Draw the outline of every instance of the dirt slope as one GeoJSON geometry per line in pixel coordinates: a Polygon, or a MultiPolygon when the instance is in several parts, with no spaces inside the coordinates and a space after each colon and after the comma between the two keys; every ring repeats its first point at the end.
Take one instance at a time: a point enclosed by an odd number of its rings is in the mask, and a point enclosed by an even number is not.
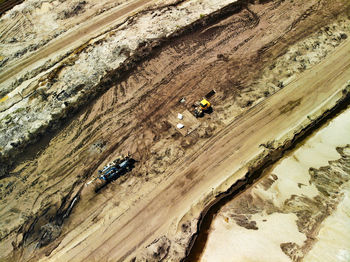
{"type": "Polygon", "coordinates": [[[221,202],[216,208],[219,212],[211,212],[212,221],[208,223],[206,228],[202,227],[198,238],[187,261],[308,261],[348,261],[350,253],[350,226],[349,222],[350,166],[350,106],[321,127],[294,149],[286,154],[282,159],[264,171],[260,179],[247,189],[241,192],[237,191],[230,197],[221,202]]]}
{"type": "Polygon", "coordinates": [[[182,170],[160,184],[148,196],[126,211],[119,217],[104,222],[104,227],[109,230],[97,230],[99,226],[91,224],[83,224],[82,231],[78,228],[68,233],[59,246],[47,259],[78,260],[83,260],[87,259],[98,260],[102,259],[107,255],[110,260],[123,260],[141,246],[165,234],[171,235],[172,224],[184,216],[189,207],[194,204],[208,192],[208,188],[217,186],[241,168],[247,168],[247,162],[264,150],[259,145],[283,136],[304,121],[338,92],[347,81],[350,73],[350,62],[348,58],[350,47],[350,41],[347,41],[328,59],[311,70],[306,72],[296,81],[286,87],[270,98],[259,104],[235,121],[226,127],[214,138],[207,143],[204,149],[191,159],[193,163],[185,162],[177,170],[182,170]],[[85,250],[86,245],[90,247],[89,251],[85,250]],[[144,226],[146,220],[148,226],[144,226]]]}
{"type": "Polygon", "coordinates": [[[39,50],[30,56],[17,62],[18,63],[8,65],[5,70],[2,71],[0,75],[0,83],[4,82],[21,71],[26,69],[33,64],[43,59],[46,59],[58,52],[64,53],[77,48],[108,28],[121,23],[130,15],[138,11],[151,2],[150,0],[148,1],[143,0],[141,1],[133,1],[115,9],[111,14],[106,14],[102,16],[99,16],[92,20],[73,30],[59,38],[54,40],[44,47],[39,49],[39,50]]]}
{"type": "MultiPolygon", "coordinates": [[[[19,76],[9,78],[10,84],[6,81],[1,83],[0,88],[0,138],[1,162],[9,162],[26,145],[57,122],[62,122],[63,118],[87,103],[92,98],[108,89],[114,81],[131,68],[135,66],[139,60],[148,55],[158,45],[180,30],[186,30],[186,25],[190,28],[202,23],[201,15],[216,11],[216,17],[223,13],[225,8],[230,9],[231,0],[224,0],[215,4],[210,0],[203,1],[199,3],[188,0],[176,4],[148,10],[138,13],[133,16],[117,28],[111,30],[101,27],[108,32],[94,32],[95,38],[85,43],[86,39],[74,39],[74,43],[81,40],[84,44],[70,51],[60,49],[55,53],[51,53],[50,57],[40,58],[40,50],[38,55],[39,59],[34,58],[35,63],[30,63],[19,76]]],[[[62,34],[61,39],[69,39],[71,38],[62,34]]],[[[92,19],[93,28],[98,23],[92,19]]],[[[242,8],[240,4],[232,9],[242,8]]],[[[0,175],[4,172],[0,168],[0,175]]]]}
{"type": "MultiPolygon", "coordinates": [[[[260,150],[255,143],[265,143],[274,136],[264,125],[274,117],[282,122],[275,132],[282,131],[301,115],[306,116],[314,106],[342,85],[342,78],[333,83],[331,88],[311,96],[313,91],[326,89],[321,78],[318,85],[311,85],[305,88],[294,86],[290,89],[286,88],[279,92],[294,101],[289,108],[296,106],[294,115],[283,107],[290,100],[281,101],[279,97],[271,99],[248,113],[247,117],[255,115],[257,108],[264,108],[264,116],[258,121],[262,128],[257,140],[245,143],[242,147],[250,146],[248,151],[238,149],[232,134],[225,134],[229,131],[245,136],[256,134],[252,122],[244,122],[244,116],[232,121],[237,116],[280,89],[277,82],[272,85],[253,83],[265,67],[287,50],[288,46],[316,31],[322,36],[327,34],[324,29],[317,31],[321,26],[330,23],[344,7],[341,1],[327,5],[328,2],[310,1],[307,5],[302,1],[278,1],[254,5],[211,22],[212,24],[182,37],[163,47],[155,50],[152,57],[143,61],[136,69],[116,80],[107,92],[84,108],[59,131],[48,136],[37,145],[29,148],[8,175],[2,179],[1,212],[1,253],[9,259],[36,260],[47,255],[50,260],[74,258],[78,261],[85,258],[101,260],[108,253],[112,259],[132,254],[136,247],[147,245],[166,232],[175,232],[177,225],[173,218],[180,220],[185,211],[200,198],[209,184],[218,185],[228,175],[219,172],[214,176],[205,172],[199,175],[203,161],[207,163],[203,168],[213,170],[209,165],[216,165],[216,160],[239,153],[243,157],[260,150]],[[180,98],[185,97],[189,108],[192,102],[214,87],[218,91],[213,101],[215,112],[202,119],[200,128],[190,136],[182,137],[167,121],[169,109],[177,109],[180,98]],[[131,151],[138,163],[132,172],[103,188],[96,194],[93,187],[84,187],[98,169],[118,155],[131,151]],[[198,157],[196,168],[186,174],[180,172],[198,157]],[[232,148],[218,146],[226,139],[231,141],[232,148]],[[119,231],[129,220],[136,222],[119,231]],[[244,133],[241,124],[250,125],[244,133]],[[202,145],[209,149],[210,154],[203,152],[202,145]],[[297,100],[306,94],[310,99],[297,100]],[[267,107],[270,103],[279,110],[267,107]],[[173,201],[170,206],[166,199],[173,201]],[[221,131],[230,122],[230,126],[221,131]]],[[[338,24],[326,39],[332,44],[325,50],[332,50],[344,40],[337,33],[343,27],[338,24]]],[[[179,248],[181,257],[193,228],[186,233],[185,243],[172,241],[172,251],[179,248]]],[[[304,64],[307,68],[313,64],[299,61],[300,55],[296,55],[295,65],[304,64]]],[[[333,69],[345,67],[346,60],[338,64],[333,69]]],[[[278,80],[280,72],[268,70],[278,80]]],[[[294,76],[305,69],[290,70],[294,76]]],[[[223,171],[234,171],[228,165],[223,171]]],[[[192,221],[189,227],[196,227],[196,223],[192,221]]],[[[322,47],[324,42],[315,37],[322,47]]],[[[314,53],[322,53],[316,48],[314,53]]]]}

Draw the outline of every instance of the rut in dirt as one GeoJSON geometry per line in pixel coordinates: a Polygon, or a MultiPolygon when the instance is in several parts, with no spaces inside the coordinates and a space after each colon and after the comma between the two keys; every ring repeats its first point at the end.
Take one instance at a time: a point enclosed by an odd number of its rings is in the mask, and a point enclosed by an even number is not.
{"type": "MultiPolygon", "coordinates": [[[[179,97],[188,91],[188,85],[170,92],[166,88],[173,78],[189,69],[193,64],[197,63],[212,52],[204,47],[204,43],[213,40],[225,27],[214,28],[203,33],[199,32],[194,37],[191,33],[203,30],[203,23],[208,27],[221,21],[242,10],[241,5],[232,5],[196,24],[184,29],[170,40],[156,40],[154,47],[149,42],[146,47],[141,47],[137,58],[130,58],[125,67],[125,72],[111,72],[106,78],[101,80],[101,91],[84,107],[66,119],[64,125],[59,128],[59,123],[55,123],[50,135],[46,135],[44,139],[40,137],[40,141],[45,141],[39,148],[37,145],[29,146],[26,151],[28,155],[22,154],[19,162],[15,163],[5,177],[10,178],[23,172],[27,174],[34,172],[35,176],[33,183],[27,183],[22,191],[30,190],[31,185],[35,186],[40,183],[40,171],[36,170],[37,160],[31,156],[44,152],[51,142],[60,132],[74,128],[74,135],[68,142],[69,146],[62,159],[57,159],[58,163],[50,176],[60,177],[61,182],[75,174],[79,174],[78,179],[72,183],[67,193],[59,203],[54,202],[49,206],[45,205],[36,215],[29,218],[17,233],[24,235],[23,241],[15,244],[17,249],[23,248],[29,244],[38,241],[37,247],[43,247],[59,237],[63,223],[69,216],[78,202],[82,186],[104,160],[124,145],[131,138],[142,134],[145,128],[152,129],[153,141],[160,139],[159,133],[169,130],[169,126],[162,121],[163,113],[173,106],[174,97],[179,97]],[[159,67],[157,62],[152,65],[149,61],[156,61],[165,48],[170,50],[170,56],[179,56],[179,52],[187,54],[197,53],[192,61],[181,60],[161,78],[157,78],[159,67]],[[71,163],[71,159],[76,157],[76,152],[87,150],[86,145],[92,140],[101,141],[103,150],[96,159],[85,168],[83,172],[79,168],[79,163],[74,167],[71,163]],[[101,134],[101,130],[113,127],[114,130],[123,130],[123,135],[105,149],[106,141],[114,141],[105,136],[102,141],[98,138],[101,134]],[[98,100],[107,96],[102,93],[112,88],[113,99],[107,103],[103,102],[97,113],[93,111],[98,100]],[[129,100],[125,100],[126,95],[131,89],[146,90],[140,97],[136,96],[129,100]],[[12,171],[16,166],[28,160],[33,163],[18,172],[12,171]],[[141,63],[146,65],[144,70],[135,71],[135,67],[141,63]],[[152,104],[158,106],[145,110],[144,104],[152,104]],[[116,122],[115,104],[121,104],[117,113],[118,117],[116,122]],[[111,80],[119,84],[115,87],[111,84],[111,80]],[[186,38],[185,42],[177,37],[186,38]],[[158,121],[159,125],[155,125],[158,121]]],[[[245,30],[256,26],[258,21],[251,11],[243,11],[243,17],[233,22],[233,29],[219,42],[212,47],[217,48],[245,30]]],[[[144,163],[150,157],[140,150],[139,159],[144,163]]],[[[57,183],[48,186],[45,192],[61,185],[57,183]]],[[[196,86],[202,80],[198,79],[190,84],[196,86]]],[[[41,202],[39,195],[32,205],[41,202]]],[[[55,193],[47,195],[48,199],[55,197],[55,193]]],[[[197,89],[197,93],[202,91],[197,89]]]]}
{"type": "MultiPolygon", "coordinates": [[[[157,40],[153,43],[148,43],[141,49],[140,56],[126,64],[124,72],[112,72],[102,81],[100,92],[88,100],[86,106],[73,113],[69,118],[62,120],[69,122],[66,127],[58,130],[57,135],[69,136],[55,149],[66,154],[57,156],[49,170],[37,170],[37,159],[25,166],[17,175],[28,177],[28,184],[21,191],[30,190],[29,182],[31,178],[39,185],[42,181],[40,172],[47,173],[49,178],[56,177],[60,180],[47,186],[48,189],[60,188],[65,189],[63,198],[58,201],[54,199],[55,189],[47,197],[53,201],[44,202],[38,195],[38,202],[43,201],[42,208],[36,217],[31,217],[23,227],[28,234],[40,231],[41,226],[48,222],[56,221],[56,217],[74,212],[81,186],[108,157],[131,145],[136,145],[134,149],[141,164],[133,173],[140,179],[149,174],[162,174],[166,170],[150,164],[152,144],[165,138],[171,129],[163,118],[182,96],[187,96],[189,101],[196,99],[215,86],[222,103],[234,98],[242,89],[246,88],[246,81],[253,75],[252,71],[258,71],[267,60],[269,50],[275,43],[267,48],[263,47],[257,56],[241,58],[240,69],[237,65],[239,54],[232,61],[225,59],[218,59],[227,53],[238,54],[240,50],[250,47],[255,38],[251,35],[243,39],[236,40],[241,34],[258,26],[260,21],[259,17],[248,8],[239,5],[208,18],[207,25],[203,29],[202,22],[183,30],[182,35],[166,40],[157,40]],[[95,149],[100,153],[92,156],[84,152],[90,152],[95,149]],[[207,59],[214,59],[212,63],[202,66],[207,59]],[[68,180],[69,187],[61,181],[68,180]],[[46,211],[48,202],[51,209],[46,211]],[[145,137],[150,141],[146,144],[145,137]],[[35,220],[42,219],[40,223],[35,220]],[[221,79],[216,79],[219,74],[221,79]]],[[[45,242],[45,246],[60,236],[53,228],[50,241],[45,242]]],[[[32,241],[37,241],[49,235],[43,231],[32,241]]],[[[188,145],[183,142],[183,150],[195,144],[197,136],[188,145]]],[[[174,133],[173,139],[177,141],[185,140],[174,133]]],[[[276,3],[269,8],[277,8],[280,2],[276,3]]],[[[280,52],[289,44],[285,43],[280,52]]],[[[204,134],[210,137],[214,133],[204,134]]],[[[59,218],[57,225],[62,225],[59,218]]],[[[15,175],[10,172],[10,177],[15,175]]]]}
{"type": "Polygon", "coordinates": [[[11,9],[15,6],[23,2],[25,0],[5,0],[0,3],[0,16],[7,11],[11,9]]]}

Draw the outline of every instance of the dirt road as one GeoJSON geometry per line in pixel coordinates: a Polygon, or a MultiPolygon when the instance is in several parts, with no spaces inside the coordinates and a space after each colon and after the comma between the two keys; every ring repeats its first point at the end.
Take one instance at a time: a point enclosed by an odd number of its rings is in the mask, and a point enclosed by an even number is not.
{"type": "Polygon", "coordinates": [[[178,171],[168,179],[164,181],[146,198],[141,200],[134,206],[130,208],[119,217],[109,220],[107,224],[103,225],[106,230],[100,230],[98,225],[86,231],[73,230],[71,233],[67,234],[60,244],[46,260],[71,261],[95,260],[100,261],[108,257],[111,261],[124,260],[139,248],[148,244],[154,239],[169,232],[169,228],[187,212],[189,207],[196,203],[202,196],[234,174],[240,174],[249,160],[261,153],[262,149],[259,145],[280,137],[293,128],[332,98],[346,82],[350,74],[350,41],[348,40],[323,62],[301,75],[299,79],[287,86],[276,94],[254,107],[227,126],[217,135],[211,139],[209,143],[189,161],[185,161],[183,165],[178,167],[178,171]],[[89,250],[85,249],[89,245],[89,250]]]}
{"type": "Polygon", "coordinates": [[[29,66],[43,59],[47,60],[58,53],[63,54],[68,51],[76,49],[81,45],[87,42],[92,38],[107,30],[111,27],[122,23],[127,17],[143,8],[148,4],[152,2],[152,0],[134,0],[120,6],[92,19],[85,23],[53,40],[49,44],[30,55],[15,63],[7,65],[6,69],[0,73],[0,84],[23,70],[28,70],[29,66]]]}
{"type": "MultiPolygon", "coordinates": [[[[226,156],[213,154],[216,148],[205,152],[201,145],[212,146],[223,135],[236,125],[240,126],[245,118],[241,117],[232,124],[233,118],[278,90],[279,82],[298,74],[313,64],[303,62],[311,53],[318,62],[331,50],[344,40],[337,39],[347,22],[330,26],[332,31],[319,28],[328,25],[338,13],[344,11],[343,1],[320,2],[315,0],[306,2],[300,1],[266,2],[239,9],[192,31],[155,50],[134,69],[106,87],[106,92],[82,108],[57,131],[49,134],[22,153],[17,162],[0,184],[0,240],[0,259],[5,258],[9,261],[38,261],[42,256],[63,261],[72,256],[79,260],[86,256],[101,261],[101,256],[122,257],[138,245],[166,232],[172,233],[177,228],[166,229],[174,216],[181,218],[183,214],[201,195],[207,182],[214,188],[228,174],[232,174],[236,168],[228,167],[216,176],[208,175],[206,169],[217,160],[226,156]],[[213,113],[200,120],[200,127],[188,136],[182,137],[168,122],[169,110],[178,110],[178,100],[186,96],[186,107],[214,87],[217,93],[211,101],[215,109],[213,113]],[[84,186],[103,166],[120,154],[129,152],[138,162],[131,172],[105,187],[97,194],[92,188],[84,186]],[[187,172],[187,179],[180,179],[179,170],[187,169],[190,164],[196,174],[202,171],[199,167],[208,157],[208,165],[203,165],[204,173],[199,176],[187,172]],[[280,62],[276,58],[286,53],[288,48],[310,34],[315,35],[296,48],[292,48],[280,62]],[[170,217],[156,209],[163,206],[166,199],[179,202],[165,205],[170,217]],[[118,241],[125,237],[125,248],[122,244],[114,250],[113,237],[118,241]],[[264,76],[261,84],[252,83],[260,75],[264,76]],[[114,233],[129,222],[130,227],[126,227],[118,234],[114,233]],[[318,47],[310,49],[312,43],[318,43],[318,47]],[[279,72],[280,68],[288,68],[288,72],[279,72]],[[200,159],[194,164],[190,163],[200,155],[200,159]],[[108,248],[100,247],[105,241],[108,248]],[[124,248],[124,253],[114,253],[124,248]],[[154,201],[155,197],[167,197],[154,201]],[[159,228],[159,232],[153,232],[153,228],[159,228]],[[177,195],[167,194],[172,190],[177,195]],[[158,223],[165,223],[160,229],[158,223]],[[137,231],[137,235],[127,235],[137,231]],[[194,195],[186,190],[193,190],[194,195]]],[[[218,150],[234,158],[236,154],[249,155],[259,150],[249,142],[241,140],[250,151],[241,150],[234,144],[231,151],[218,150]]],[[[273,102],[279,106],[277,110],[269,109],[275,116],[280,114],[282,102],[272,98],[261,104],[260,109],[273,102]]],[[[308,89],[312,102],[322,100],[327,94],[311,95],[312,86],[308,89]]],[[[250,135],[241,133],[241,126],[231,132],[239,132],[239,139],[250,135]]],[[[259,121],[262,127],[264,121],[271,121],[271,116],[259,121]]],[[[251,116],[258,109],[254,109],[244,116],[251,116]]],[[[293,90],[304,90],[302,85],[293,90]]],[[[274,137],[273,133],[262,142],[274,137]]],[[[255,126],[249,131],[254,135],[255,126]]],[[[290,105],[298,106],[298,100],[290,105]]],[[[285,119],[282,114],[277,120],[285,119]]],[[[223,139],[232,138],[227,134],[223,139]]]]}

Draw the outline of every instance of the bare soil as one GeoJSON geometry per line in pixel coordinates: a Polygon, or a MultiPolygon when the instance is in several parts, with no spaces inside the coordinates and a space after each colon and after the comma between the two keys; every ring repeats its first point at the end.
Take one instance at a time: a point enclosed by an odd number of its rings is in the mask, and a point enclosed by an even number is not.
{"type": "MultiPolygon", "coordinates": [[[[10,63],[0,74],[0,82],[3,82],[15,75],[36,62],[46,58],[55,53],[65,48],[65,49],[69,50],[69,46],[73,45],[76,49],[83,43],[87,42],[93,36],[95,36],[104,31],[104,27],[107,27],[113,22],[120,20],[120,18],[125,18],[129,13],[134,12],[141,7],[147,5],[151,1],[143,1],[131,1],[131,3],[125,4],[123,0],[122,2],[117,4],[122,5],[114,12],[103,16],[98,19],[94,19],[89,23],[85,23],[71,31],[65,36],[42,47],[35,54],[18,61],[17,62],[14,58],[11,65],[10,63]]],[[[73,10],[69,10],[65,11],[64,20],[71,18],[76,15],[75,13],[68,13],[73,10]]],[[[81,23],[87,14],[83,16],[77,17],[73,23],[81,23]]],[[[11,38],[16,31],[17,30],[13,30],[12,34],[7,35],[6,38],[11,38]]],[[[79,9],[79,4],[73,7],[73,9],[77,8],[82,12],[83,12],[82,8],[79,9]]],[[[62,26],[66,31],[66,27],[62,26]]]]}
{"type": "MultiPolygon", "coordinates": [[[[173,39],[154,50],[151,57],[144,58],[143,62],[113,83],[105,93],[83,108],[59,130],[37,145],[29,147],[6,178],[1,179],[1,252],[3,260],[37,260],[51,255],[56,259],[68,248],[67,259],[101,259],[105,254],[121,257],[98,244],[100,250],[92,250],[84,254],[74,249],[75,245],[94,247],[95,238],[87,238],[85,242],[83,232],[108,231],[111,222],[126,217],[122,214],[134,215],[137,210],[132,208],[148,201],[152,191],[177,174],[179,165],[186,166],[203,153],[201,147],[209,141],[213,144],[224,127],[240,114],[279,90],[282,86],[266,94],[266,86],[260,86],[261,90],[252,89],[253,83],[257,87],[264,68],[271,66],[276,59],[287,52],[289,47],[337,19],[338,15],[348,11],[349,4],[344,1],[274,1],[242,6],[238,12],[228,15],[190,33],[173,39]],[[170,110],[175,111],[180,99],[186,97],[186,108],[213,88],[218,92],[211,101],[215,112],[200,119],[201,127],[184,137],[167,122],[170,110]],[[93,186],[84,186],[98,170],[118,155],[129,151],[138,162],[132,172],[104,187],[97,185],[101,189],[97,195],[93,186]]],[[[194,185],[196,175],[202,171],[200,165],[186,173],[187,179],[176,186],[184,190],[163,210],[151,210],[156,218],[169,210],[182,194],[188,194],[186,184],[194,185]]],[[[139,228],[140,237],[148,246],[150,237],[139,228]]],[[[123,257],[131,255],[136,248],[127,246],[123,257]]],[[[280,114],[287,114],[299,106],[295,101],[287,112],[281,110],[280,114]]],[[[340,18],[343,22],[348,19],[346,15],[340,18]]],[[[144,221],[154,226],[153,221],[144,221]]],[[[148,203],[146,207],[151,208],[152,203],[148,203]]]]}
{"type": "Polygon", "coordinates": [[[8,10],[9,10],[15,6],[16,5],[24,1],[22,0],[2,0],[4,1],[0,1],[0,15],[8,10]]]}

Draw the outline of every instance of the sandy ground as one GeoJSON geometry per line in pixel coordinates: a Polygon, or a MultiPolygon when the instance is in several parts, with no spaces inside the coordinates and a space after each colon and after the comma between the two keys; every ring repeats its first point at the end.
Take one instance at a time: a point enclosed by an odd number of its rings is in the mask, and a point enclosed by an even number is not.
{"type": "Polygon", "coordinates": [[[166,40],[169,36],[187,26],[193,26],[201,17],[219,10],[233,2],[229,0],[224,0],[214,4],[212,0],[198,2],[189,0],[177,2],[177,4],[151,8],[135,14],[129,18],[130,13],[134,13],[143,6],[141,2],[119,7],[110,14],[105,13],[102,18],[98,17],[61,36],[32,54],[28,61],[24,57],[19,61],[23,66],[17,64],[4,73],[6,79],[0,80],[0,120],[0,153],[5,157],[12,157],[21,151],[21,147],[31,142],[36,137],[50,128],[53,124],[79,108],[98,93],[102,93],[123,73],[137,64],[142,57],[148,55],[153,48],[162,41],[166,40]],[[110,22],[116,24],[123,21],[117,28],[111,29],[105,25],[110,22]],[[17,70],[21,70],[20,75],[11,76],[17,70]],[[92,36],[96,37],[88,41],[92,36]]]}
{"type": "Polygon", "coordinates": [[[349,236],[350,234],[349,219],[350,209],[349,202],[350,204],[349,193],[350,189],[349,187],[349,183],[347,183],[342,191],[344,199],[340,202],[335,212],[322,223],[319,233],[317,236],[317,241],[309,252],[305,257],[304,261],[339,261],[344,262],[350,260],[350,248],[348,243],[350,242],[349,236]]]}
{"type": "MultiPolygon", "coordinates": [[[[62,240],[60,244],[47,259],[74,260],[92,259],[101,260],[107,253],[110,260],[123,260],[130,256],[137,248],[165,234],[169,237],[181,228],[182,223],[178,224],[186,213],[189,207],[196,203],[208,192],[208,188],[216,188],[233,174],[245,168],[252,156],[258,156],[263,150],[259,145],[274,138],[283,137],[305,121],[306,117],[324,106],[323,110],[327,109],[326,102],[334,103],[333,96],[346,81],[350,72],[350,62],[347,58],[343,59],[349,51],[350,40],[343,45],[330,57],[311,71],[304,74],[296,81],[287,86],[276,94],[258,105],[222,130],[220,134],[209,140],[203,150],[191,158],[191,164],[187,160],[179,166],[177,170],[184,170],[175,173],[169,178],[160,183],[150,193],[124,212],[119,217],[115,217],[113,209],[106,210],[105,216],[110,217],[98,223],[91,218],[86,218],[80,226],[69,232],[62,240]],[[291,102],[300,100],[300,105],[290,108],[286,113],[284,110],[274,111],[274,108],[283,108],[291,102]],[[107,227],[109,231],[99,230],[102,224],[107,227]],[[295,92],[301,85],[305,87],[301,91],[295,92]],[[315,91],[319,95],[315,96],[311,90],[315,91]],[[90,247],[88,252],[86,246],[90,247]],[[212,152],[209,156],[207,152],[212,152]]],[[[238,175],[235,179],[243,178],[238,175]]]]}
{"type": "Polygon", "coordinates": [[[1,17],[0,25],[3,29],[0,40],[1,40],[0,51],[2,60],[7,59],[6,66],[1,68],[0,79],[1,83],[34,65],[39,62],[44,63],[48,60],[58,55],[57,53],[65,53],[75,49],[88,41],[92,38],[125,21],[127,17],[143,9],[153,1],[117,1],[113,3],[110,1],[104,1],[100,3],[96,3],[93,1],[73,1],[69,3],[54,1],[50,1],[42,3],[38,1],[32,1],[28,3],[25,2],[17,6],[1,17]],[[102,9],[107,11],[100,15],[102,9]],[[39,48],[29,48],[33,46],[39,46],[39,48]],[[73,9],[77,9],[76,13],[73,9]]]}
{"type": "Polygon", "coordinates": [[[349,185],[350,175],[349,169],[350,109],[348,109],[307,140],[299,148],[291,152],[267,171],[262,179],[251,188],[224,205],[216,215],[209,232],[209,236],[201,257],[201,261],[302,261],[348,261],[350,257],[349,221],[350,189],[349,185]]]}
{"type": "MultiPolygon", "coordinates": [[[[332,3],[327,10],[316,1],[310,1],[307,6],[303,1],[285,2],[254,5],[216,20],[155,50],[151,57],[145,59],[135,69],[115,80],[108,90],[83,108],[58,131],[47,135],[34,146],[27,148],[9,174],[1,180],[1,255],[8,260],[37,260],[41,258],[55,261],[78,260],[102,260],[107,256],[113,260],[140,255],[140,258],[154,254],[153,248],[162,256],[168,255],[168,259],[183,257],[190,237],[197,225],[197,219],[182,218],[190,208],[207,196],[208,189],[214,188],[231,176],[233,171],[248,162],[250,158],[265,149],[259,145],[276,139],[295,127],[312,122],[305,117],[312,117],[314,109],[328,100],[330,105],[338,99],[340,94],[331,96],[346,83],[349,68],[346,59],[349,48],[349,41],[338,37],[347,18],[338,21],[331,30],[331,36],[323,38],[329,31],[320,28],[330,23],[343,8],[342,2],[332,3]],[[167,121],[170,109],[177,111],[179,99],[186,97],[185,108],[214,87],[218,93],[212,100],[215,109],[212,114],[200,119],[201,125],[191,135],[183,137],[167,121]],[[281,73],[273,69],[272,62],[287,52],[289,46],[315,32],[312,42],[318,41],[322,48],[314,50],[314,54],[324,54],[312,63],[299,61],[303,54],[297,55],[290,62],[292,75],[297,78],[306,68],[297,69],[299,64],[310,67],[327,57],[327,62],[318,65],[293,84],[273,82],[281,73]],[[92,186],[85,186],[98,169],[121,153],[130,151],[137,161],[134,171],[107,186],[95,185],[100,189],[97,194],[92,186]],[[252,82],[264,73],[271,85],[252,82]],[[158,252],[156,247],[159,243],[168,245],[167,252],[158,252]],[[343,46],[330,56],[325,56],[342,42],[343,46]]],[[[208,197],[204,204],[214,198],[215,194],[208,197]]],[[[297,50],[289,50],[293,55],[297,50]]],[[[284,80],[291,76],[282,76],[284,80]]]]}

